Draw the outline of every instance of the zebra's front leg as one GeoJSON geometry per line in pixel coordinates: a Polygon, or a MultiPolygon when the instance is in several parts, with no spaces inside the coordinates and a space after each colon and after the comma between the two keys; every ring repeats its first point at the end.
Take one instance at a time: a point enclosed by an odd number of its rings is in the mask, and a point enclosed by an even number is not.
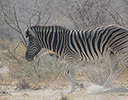
{"type": "Polygon", "coordinates": [[[75,67],[73,66],[72,65],[69,71],[71,78],[72,85],[71,89],[69,93],[71,93],[75,91],[76,89],[76,87],[75,87],[77,83],[76,84],[75,75],[75,67]]]}
{"type": "MultiPolygon", "coordinates": [[[[68,80],[72,82],[71,80],[70,69],[66,69],[65,71],[65,75],[68,80]]],[[[79,83],[75,81],[75,86],[79,86],[80,87],[79,83]]]]}
{"type": "Polygon", "coordinates": [[[79,85],[75,80],[75,67],[71,65],[69,66],[65,66],[67,67],[65,73],[66,78],[71,81],[72,85],[71,89],[69,93],[73,93],[75,91],[76,87],[74,86],[79,85]]]}
{"type": "Polygon", "coordinates": [[[65,71],[65,75],[68,80],[72,82],[72,87],[69,93],[71,93],[75,91],[76,87],[74,86],[77,86],[81,88],[85,88],[84,87],[83,83],[79,84],[80,83],[76,82],[75,77],[75,67],[73,66],[67,66],[66,70],[65,71]]]}
{"type": "Polygon", "coordinates": [[[109,76],[103,86],[105,88],[107,88],[111,82],[113,78],[113,72],[116,68],[117,70],[117,63],[116,65],[117,57],[114,53],[112,53],[109,55],[110,61],[110,67],[111,65],[110,71],[111,71],[109,76]]]}

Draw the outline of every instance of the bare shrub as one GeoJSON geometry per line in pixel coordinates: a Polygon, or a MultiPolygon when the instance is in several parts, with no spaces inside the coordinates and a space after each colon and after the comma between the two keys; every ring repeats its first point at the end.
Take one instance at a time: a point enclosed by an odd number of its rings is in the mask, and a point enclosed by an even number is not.
{"type": "Polygon", "coordinates": [[[105,58],[97,61],[86,63],[88,62],[83,62],[78,65],[76,69],[83,73],[83,75],[86,75],[91,82],[99,85],[103,85],[105,81],[106,81],[108,76],[109,76],[110,72],[109,58],[105,58]]]}
{"type": "Polygon", "coordinates": [[[62,15],[66,16],[75,26],[75,28],[80,29],[88,29],[86,28],[94,27],[106,24],[116,24],[120,25],[125,26],[128,24],[126,19],[127,19],[126,13],[120,11],[125,10],[127,9],[122,7],[126,4],[128,3],[124,0],[125,2],[125,3],[121,1],[111,0],[80,0],[75,0],[73,1],[69,0],[65,0],[67,1],[62,1],[61,5],[59,9],[62,15]]]}
{"type": "Polygon", "coordinates": [[[69,100],[67,96],[61,93],[61,98],[58,100],[69,100]]]}
{"type": "Polygon", "coordinates": [[[1,47],[0,51],[0,55],[2,63],[1,67],[5,66],[5,65],[9,68],[9,72],[7,77],[1,77],[0,80],[3,84],[4,81],[8,82],[7,81],[13,82],[12,83],[16,81],[16,89],[28,89],[28,88],[36,90],[41,88],[39,83],[46,83],[54,80],[58,78],[58,76],[63,77],[63,66],[58,64],[61,64],[59,63],[58,62],[57,57],[54,58],[52,53],[47,52],[47,50],[43,50],[35,57],[34,61],[30,62],[27,62],[24,56],[25,54],[25,50],[26,50],[23,44],[19,42],[19,43],[16,44],[15,48],[12,47],[10,41],[3,42],[1,41],[0,43],[1,47]],[[51,57],[50,55],[51,53],[51,57]]]}

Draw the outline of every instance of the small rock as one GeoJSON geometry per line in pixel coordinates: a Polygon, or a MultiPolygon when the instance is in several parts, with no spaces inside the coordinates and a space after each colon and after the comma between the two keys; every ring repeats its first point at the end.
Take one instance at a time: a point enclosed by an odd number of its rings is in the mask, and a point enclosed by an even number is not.
{"type": "Polygon", "coordinates": [[[1,67],[0,70],[0,74],[3,74],[8,72],[9,71],[9,67],[7,66],[3,66],[5,67],[1,67]]]}

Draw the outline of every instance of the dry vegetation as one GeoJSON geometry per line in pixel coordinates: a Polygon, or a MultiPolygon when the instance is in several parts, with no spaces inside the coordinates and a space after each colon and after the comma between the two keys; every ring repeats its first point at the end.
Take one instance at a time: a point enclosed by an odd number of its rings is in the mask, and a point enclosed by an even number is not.
{"type": "Polygon", "coordinates": [[[116,61],[119,66],[117,70],[115,70],[115,76],[113,81],[111,85],[108,90],[101,91],[97,91],[96,94],[89,94],[88,88],[89,89],[93,88],[94,84],[93,86],[89,87],[92,83],[95,84],[102,85],[106,80],[110,72],[109,65],[109,58],[105,58],[98,61],[84,64],[84,62],[76,66],[76,82],[84,84],[85,90],[78,87],[76,91],[72,94],[67,94],[71,87],[71,83],[66,78],[64,74],[65,67],[63,63],[55,55],[48,51],[43,49],[38,55],[32,62],[27,62],[24,57],[26,49],[27,42],[24,36],[24,31],[28,27],[34,25],[52,25],[53,23],[59,25],[62,20],[61,26],[63,26],[75,29],[84,29],[92,27],[99,26],[106,24],[116,24],[127,27],[128,25],[128,4],[127,0],[65,0],[61,1],[57,0],[30,0],[31,2],[30,4],[26,3],[28,1],[22,0],[1,0],[0,3],[1,8],[0,11],[0,26],[1,24],[0,31],[0,100],[7,100],[24,99],[39,100],[37,99],[44,100],[54,99],[65,100],[74,100],[74,99],[78,100],[80,99],[85,100],[87,99],[92,100],[96,99],[101,100],[111,99],[124,100],[128,100],[128,69],[123,70],[122,65],[116,61]],[[18,35],[21,38],[17,38],[18,35]],[[14,38],[16,34],[16,39],[14,38]]]}
{"type": "MultiPolygon", "coordinates": [[[[32,84],[36,84],[40,82],[41,81],[49,81],[49,80],[54,78],[56,76],[53,74],[57,74],[56,77],[60,74],[58,73],[60,72],[56,71],[62,69],[58,67],[56,61],[57,63],[56,59],[51,58],[53,57],[49,57],[46,55],[42,55],[42,57],[38,57],[32,62],[27,62],[24,57],[25,53],[25,49],[26,50],[23,44],[16,46],[18,48],[12,48],[11,45],[10,41],[6,40],[5,41],[1,41],[0,43],[1,49],[0,47],[1,64],[1,68],[3,68],[7,66],[8,68],[7,72],[9,76],[8,77],[8,78],[2,78],[2,74],[1,77],[4,82],[4,79],[9,80],[12,82],[17,81],[17,88],[23,89],[28,88],[34,88],[30,86],[30,82],[32,84]]],[[[39,53],[42,54],[44,53],[39,53]]],[[[45,50],[44,52],[46,52],[45,50]]],[[[5,71],[6,73],[6,70],[5,71]]]]}

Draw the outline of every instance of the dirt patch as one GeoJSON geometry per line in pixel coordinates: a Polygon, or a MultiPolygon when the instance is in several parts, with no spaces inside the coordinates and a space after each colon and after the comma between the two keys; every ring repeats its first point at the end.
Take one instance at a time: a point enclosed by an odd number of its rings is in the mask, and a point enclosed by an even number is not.
{"type": "MultiPolygon", "coordinates": [[[[76,80],[80,83],[82,82],[86,88],[82,89],[78,87],[77,88],[75,92],[71,94],[68,94],[68,91],[69,93],[71,87],[71,83],[69,81],[65,80],[57,80],[49,82],[50,83],[46,85],[48,86],[43,86],[43,84],[41,85],[41,89],[37,90],[28,89],[24,90],[16,90],[11,86],[7,88],[7,86],[3,86],[0,88],[7,91],[2,92],[1,90],[0,96],[0,100],[98,100],[127,100],[128,98],[128,88],[126,79],[122,84],[119,84],[120,80],[116,80],[119,81],[115,83],[118,85],[114,85],[107,89],[101,88],[100,86],[89,83],[89,82],[84,76],[82,77],[81,75],[80,79],[82,80],[76,80]],[[93,87],[97,88],[90,92],[88,92],[88,89],[95,88],[93,87]],[[99,91],[98,89],[99,87],[99,91]]],[[[122,79],[121,83],[123,81],[122,79]]],[[[123,77],[126,75],[122,76],[123,77]]]]}

